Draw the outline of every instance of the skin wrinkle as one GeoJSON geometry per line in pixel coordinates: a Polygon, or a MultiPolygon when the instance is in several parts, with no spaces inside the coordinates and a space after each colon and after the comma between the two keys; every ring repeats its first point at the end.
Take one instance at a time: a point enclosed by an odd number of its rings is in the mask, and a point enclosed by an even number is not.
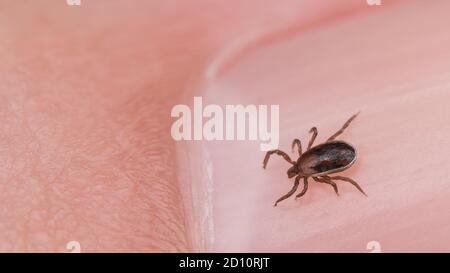
{"type": "MultiPolygon", "coordinates": [[[[148,103],[139,105],[131,104],[118,108],[116,113],[131,112],[121,121],[109,124],[113,129],[102,132],[102,126],[105,116],[90,108],[91,104],[86,100],[75,105],[82,108],[77,112],[71,107],[58,111],[56,117],[49,117],[35,122],[49,128],[53,125],[70,137],[61,139],[68,147],[64,150],[70,157],[55,178],[55,184],[51,190],[47,189],[44,195],[53,200],[53,204],[47,204],[43,207],[53,206],[73,216],[75,226],[79,226],[77,236],[87,251],[100,250],[118,251],[128,249],[149,251],[184,251],[188,249],[183,227],[180,204],[173,200],[170,206],[168,197],[176,199],[177,193],[173,185],[174,180],[170,172],[174,167],[170,156],[173,152],[169,146],[164,152],[155,154],[154,147],[167,147],[166,141],[160,141],[168,136],[160,136],[168,131],[160,125],[157,115],[162,116],[167,111],[157,102],[148,102],[143,91],[141,96],[135,99],[136,103],[143,99],[148,103]],[[115,210],[120,211],[122,206],[116,197],[108,198],[108,202],[101,200],[105,191],[114,193],[116,187],[110,185],[118,182],[113,174],[110,181],[97,181],[91,178],[102,172],[108,177],[110,171],[122,165],[126,166],[119,171],[125,173],[131,170],[136,174],[122,184],[131,184],[137,192],[128,194],[127,201],[134,200],[133,204],[136,209],[131,209],[121,217],[115,217],[106,222],[99,219],[97,213],[104,217],[115,210]],[[61,123],[61,118],[72,116],[69,109],[79,113],[88,110],[87,120],[91,120],[89,128],[76,128],[76,132],[70,127],[72,123],[83,125],[80,121],[84,116],[61,123]],[[122,139],[129,141],[116,151],[117,147],[103,155],[105,151],[96,147],[107,149],[103,144],[118,132],[121,132],[122,139]],[[108,244],[109,238],[128,236],[120,232],[116,226],[123,226],[136,231],[133,238],[125,238],[122,245],[108,244]],[[125,124],[131,123],[145,111],[133,112],[135,106],[139,109],[159,109],[156,113],[149,111],[136,121],[136,126],[123,129],[125,124]],[[123,162],[121,156],[114,156],[115,152],[128,154],[131,162],[123,162]],[[149,235],[148,228],[154,229],[153,235],[149,235]],[[112,202],[113,209],[105,209],[112,202]],[[142,207],[149,215],[142,214],[142,207]],[[99,137],[92,137],[94,131],[99,137]],[[93,240],[89,245],[84,242],[93,240]],[[96,115],[97,121],[91,117],[96,115]],[[145,219],[140,222],[135,219],[145,219]],[[110,156],[115,160],[108,160],[110,156]]],[[[12,236],[26,241],[13,249],[3,245],[5,251],[12,250],[30,251],[27,245],[33,245],[32,240],[33,235],[28,233],[24,225],[22,236],[12,236]]],[[[45,176],[39,179],[44,185],[49,171],[39,160],[32,169],[34,173],[45,176]]],[[[20,132],[26,139],[30,138],[32,144],[38,144],[34,131],[30,130],[26,132],[20,132]]],[[[26,149],[21,154],[20,158],[29,153],[45,155],[50,151],[39,149],[35,151],[26,149]]],[[[52,243],[47,247],[40,248],[45,251],[59,251],[65,246],[61,244],[57,247],[52,243]]],[[[64,224],[65,218],[59,220],[54,229],[68,229],[71,225],[64,224]]],[[[25,183],[26,178],[20,179],[14,173],[11,180],[20,186],[25,183]]],[[[74,101],[70,99],[71,95],[65,91],[64,95],[69,101],[60,100],[57,104],[67,105],[74,101]]],[[[40,213],[38,208],[33,208],[32,204],[27,204],[28,215],[40,213]]],[[[97,96],[84,92],[92,101],[99,101],[97,96]]],[[[40,111],[25,109],[34,116],[40,111]]],[[[35,79],[29,79],[30,85],[36,87],[35,79]]],[[[42,79],[52,77],[45,74],[37,77],[42,79]]],[[[17,111],[12,111],[20,118],[24,114],[17,111]]],[[[52,89],[66,90],[65,88],[56,86],[52,89]]],[[[35,102],[44,107],[43,100],[35,102]]],[[[4,193],[8,196],[13,196],[18,193],[4,193]]],[[[53,162],[49,161],[44,165],[51,166],[53,162]]],[[[29,194],[35,200],[36,194],[29,194]]],[[[35,92],[25,88],[25,92],[35,92]]],[[[122,185],[117,188],[127,188],[127,186],[122,185]]],[[[117,171],[113,171],[118,177],[117,171]]]]}
{"type": "MultiPolygon", "coordinates": [[[[57,251],[57,244],[55,240],[54,232],[55,228],[51,223],[52,217],[52,212],[51,199],[48,193],[50,190],[51,183],[47,183],[46,181],[50,181],[50,174],[47,174],[38,170],[39,166],[43,164],[43,161],[39,155],[38,152],[42,151],[42,142],[38,140],[37,134],[30,125],[30,117],[25,110],[24,113],[24,123],[26,123],[25,127],[31,136],[31,139],[36,139],[37,147],[36,151],[32,151],[33,155],[34,161],[31,172],[35,175],[37,181],[44,181],[44,183],[39,183],[40,188],[42,193],[42,203],[38,208],[40,211],[34,214],[31,210],[26,225],[26,235],[24,240],[25,242],[31,240],[27,238],[34,225],[31,222],[32,217],[37,214],[43,216],[39,217],[43,219],[48,219],[48,221],[42,223],[43,228],[39,231],[41,236],[48,237],[49,244],[51,248],[57,251]],[[40,177],[43,175],[45,177],[40,177]]],[[[39,249],[38,244],[37,246],[31,245],[32,248],[39,249]]]]}
{"type": "MultiPolygon", "coordinates": [[[[96,165],[99,164],[103,165],[103,160],[109,161],[108,159],[110,155],[109,153],[102,155],[102,151],[97,149],[97,146],[105,146],[100,142],[105,142],[105,140],[100,139],[109,134],[113,134],[114,129],[109,132],[104,133],[100,131],[99,138],[94,137],[91,141],[92,136],[88,135],[87,139],[83,142],[90,144],[84,145],[69,154],[76,154],[68,160],[69,164],[61,169],[60,173],[62,174],[56,176],[54,180],[65,181],[65,180],[72,181],[74,180],[68,172],[72,171],[78,174],[85,172],[87,172],[89,176],[94,176],[95,178],[96,173],[111,169],[109,166],[121,165],[120,158],[117,158],[111,163],[107,162],[106,166],[101,166],[97,167],[96,165]],[[76,171],[79,167],[80,171],[76,171]]],[[[155,226],[161,226],[159,227],[169,226],[169,232],[161,232],[156,234],[162,234],[157,238],[147,238],[148,242],[163,241],[166,242],[158,247],[161,251],[170,249],[177,250],[186,250],[186,248],[172,247],[170,246],[183,240],[177,235],[172,242],[170,234],[182,234],[180,231],[182,224],[173,221],[168,225],[162,218],[167,217],[171,215],[170,210],[174,208],[168,207],[158,208],[150,205],[150,212],[164,212],[161,217],[155,213],[150,213],[154,219],[152,221],[155,226]]],[[[26,136],[31,138],[30,144],[37,147],[35,150],[29,147],[25,148],[26,150],[21,154],[33,154],[30,164],[30,171],[38,176],[36,180],[43,181],[38,185],[42,185],[44,189],[43,191],[47,193],[42,196],[48,198],[49,194],[48,185],[45,181],[48,176],[48,172],[44,171],[42,165],[43,163],[38,154],[45,154],[45,152],[41,150],[38,139],[34,131],[29,128],[29,126],[20,126],[23,128],[27,128],[26,136]]],[[[168,159],[168,153],[160,155],[161,159],[156,155],[152,155],[148,160],[155,162],[163,162],[156,164],[156,174],[141,177],[138,179],[144,181],[147,177],[149,181],[153,181],[150,188],[151,191],[167,194],[165,187],[154,182],[163,179],[165,175],[161,170],[172,162],[168,159]]],[[[148,144],[141,146],[142,143],[138,143],[136,147],[124,149],[122,146],[119,150],[123,149],[129,154],[134,152],[141,153],[140,150],[144,151],[144,156],[151,153],[151,148],[154,145],[163,145],[155,142],[158,138],[150,139],[148,144]]],[[[158,120],[144,117],[141,123],[149,123],[152,131],[163,131],[158,124],[158,120]]],[[[130,132],[123,130],[123,137],[127,137],[127,135],[132,135],[126,139],[134,139],[133,132],[136,128],[131,128],[130,132]]],[[[136,194],[140,199],[148,200],[149,196],[138,191],[136,194]]],[[[150,170],[144,171],[142,170],[149,169],[144,167],[136,172],[140,173],[153,172],[150,170]]],[[[25,223],[23,235],[25,241],[27,238],[27,228],[25,223]]],[[[92,196],[93,194],[88,192],[87,194],[75,194],[72,196],[92,196]]],[[[18,185],[22,185],[22,180],[17,177],[13,180],[16,180],[18,185]]],[[[146,135],[148,131],[139,129],[142,134],[146,135]]],[[[62,191],[72,189],[74,188],[65,186],[62,191]]],[[[47,204],[43,206],[48,208],[52,206],[47,203],[50,201],[46,201],[47,204]]],[[[95,186],[86,185],[88,190],[95,186]]],[[[51,248],[52,251],[58,250],[53,246],[51,248]]],[[[9,193],[8,196],[14,195],[14,193],[9,193]]],[[[85,222],[91,222],[94,220],[91,219],[85,222]]],[[[164,198],[161,198],[163,205],[164,203],[164,198]]],[[[173,166],[168,168],[169,170],[173,169],[173,166]]],[[[104,175],[108,176],[108,170],[104,175]]],[[[96,194],[101,196],[102,193],[95,193],[96,194]]],[[[28,251],[27,246],[23,250],[28,251]]],[[[127,167],[125,169],[120,171],[127,171],[127,167]]],[[[79,219],[83,219],[83,217],[76,217],[79,219]]],[[[91,128],[95,133],[95,128],[91,128]]],[[[150,132],[150,135],[154,134],[154,132],[150,132]]],[[[74,137],[78,140],[78,135],[74,137]]],[[[169,190],[173,192],[173,187],[169,190]]],[[[80,202],[81,207],[84,202],[80,202]]],[[[71,209],[77,211],[75,207],[71,209]]],[[[74,142],[80,144],[77,140],[74,142]]],[[[30,158],[30,156],[26,156],[26,158],[30,158]]],[[[34,212],[39,214],[39,211],[34,212]]],[[[32,212],[27,213],[32,215],[32,212]]],[[[51,246],[56,244],[52,243],[51,246]]],[[[146,107],[149,107],[147,103],[146,107]]],[[[85,180],[89,182],[89,179],[85,180]]],[[[139,213],[139,218],[140,217],[140,210],[139,213]]],[[[151,245],[155,245],[152,242],[151,245]]],[[[160,199],[160,197],[155,199],[160,199]]],[[[143,135],[143,139],[145,139],[143,135]]]]}
{"type": "MultiPolygon", "coordinates": [[[[138,198],[147,199],[153,194],[159,195],[164,192],[163,196],[156,198],[162,201],[153,204],[149,204],[148,212],[159,212],[154,217],[151,224],[154,226],[166,226],[169,232],[158,232],[156,240],[165,242],[161,250],[170,248],[171,240],[175,242],[182,242],[186,239],[181,238],[178,234],[183,234],[183,224],[175,219],[183,219],[183,215],[177,213],[185,211],[182,209],[173,210],[168,204],[176,204],[177,197],[179,193],[172,183],[160,184],[153,183],[153,181],[172,175],[171,173],[174,168],[170,147],[165,148],[165,152],[157,154],[153,152],[153,147],[158,146],[162,147],[166,145],[158,140],[164,138],[164,136],[157,136],[163,134],[167,130],[152,114],[148,109],[154,110],[159,108],[157,104],[151,107],[154,103],[152,99],[143,99],[138,97],[137,99],[130,102],[125,105],[125,109],[120,109],[117,113],[129,115],[130,119],[134,117],[142,117],[131,123],[125,124],[122,130],[125,132],[131,131],[136,138],[126,138],[126,141],[131,142],[123,145],[129,147],[124,151],[142,153],[145,155],[138,158],[147,158],[151,165],[148,167],[152,178],[148,179],[143,179],[140,174],[148,172],[135,172],[136,182],[141,180],[146,185],[138,184],[133,185],[138,198]],[[142,144],[142,139],[148,139],[148,144],[142,144]],[[174,200],[165,200],[165,198],[173,198],[174,200]],[[175,217],[171,214],[175,212],[175,217]],[[170,192],[167,196],[166,191],[170,192]],[[148,138],[149,135],[153,137],[148,138]],[[137,142],[138,144],[132,143],[137,142]]],[[[126,173],[130,167],[138,166],[146,162],[136,162],[122,167],[126,173]]],[[[187,249],[179,249],[175,247],[177,251],[187,249]]],[[[187,241],[184,241],[185,246],[187,241]]]]}
{"type": "MultiPolygon", "coordinates": [[[[179,234],[181,230],[177,230],[180,225],[179,223],[168,224],[162,218],[169,216],[171,208],[163,205],[169,203],[163,201],[162,204],[163,206],[158,209],[154,205],[150,204],[150,209],[147,211],[151,212],[158,211],[158,214],[153,214],[152,225],[157,226],[167,226],[171,232],[171,234],[179,234]]],[[[144,186],[140,184],[134,183],[135,192],[136,196],[141,199],[145,200],[149,198],[152,192],[157,193],[156,198],[160,192],[160,194],[164,192],[164,196],[167,189],[161,188],[161,184],[150,183],[144,186]]],[[[160,158],[154,156],[150,157],[145,156],[140,158],[148,158],[150,162],[158,162],[162,161],[162,164],[153,165],[156,173],[152,174],[149,179],[147,179],[137,176],[134,181],[140,181],[146,183],[145,181],[155,181],[158,179],[164,179],[164,173],[160,174],[158,170],[159,170],[168,166],[167,158],[167,154],[163,154],[160,158]]],[[[157,121],[153,120],[147,121],[153,129],[157,121]]],[[[143,148],[142,144],[137,146],[138,149],[145,151],[145,144],[143,148]]],[[[167,248],[170,244],[170,238],[168,243],[162,247],[167,248]]],[[[150,148],[153,145],[161,145],[158,143],[150,143],[150,148]]],[[[160,240],[164,238],[169,234],[165,235],[156,239],[160,240]]],[[[173,192],[174,193],[173,189],[169,188],[168,187],[169,193],[173,192]]],[[[146,173],[146,171],[142,172],[137,172],[137,174],[146,173]]],[[[133,150],[133,148],[128,148],[127,151],[133,150]]],[[[147,134],[144,130],[143,132],[138,132],[140,133],[147,134]]],[[[133,127],[128,130],[136,130],[133,127]]],[[[155,141],[153,138],[148,141],[155,141]]],[[[177,241],[178,237],[173,240],[177,241]]],[[[159,200],[159,197],[154,199],[159,200]]],[[[150,170],[151,174],[153,172],[150,170]]],[[[133,164],[132,166],[137,165],[133,164]]],[[[144,120],[145,123],[145,117],[144,120]]]]}

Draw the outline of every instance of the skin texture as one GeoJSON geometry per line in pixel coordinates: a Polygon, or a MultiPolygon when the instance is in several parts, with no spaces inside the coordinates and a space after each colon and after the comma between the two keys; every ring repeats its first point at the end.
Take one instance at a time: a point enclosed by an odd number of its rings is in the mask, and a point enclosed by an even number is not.
{"type": "Polygon", "coordinates": [[[78,241],[83,252],[118,251],[172,252],[181,251],[366,251],[367,242],[378,241],[382,251],[448,251],[450,244],[448,233],[449,160],[445,150],[449,143],[449,57],[450,35],[447,29],[450,4],[446,1],[391,1],[379,7],[370,7],[363,1],[282,1],[268,1],[266,5],[258,5],[256,1],[132,1],[82,1],[82,7],[69,7],[61,0],[24,1],[1,0],[0,5],[0,120],[0,251],[33,252],[65,252],[68,241],[78,241]],[[262,153],[257,142],[174,142],[170,135],[170,109],[176,104],[191,102],[194,95],[203,95],[204,103],[231,104],[280,104],[280,149],[289,151],[292,139],[299,138],[304,146],[310,138],[309,129],[315,125],[318,130],[317,143],[323,142],[335,132],[349,116],[361,109],[361,114],[339,138],[357,147],[359,160],[342,175],[355,178],[368,194],[368,199],[346,182],[337,182],[340,198],[328,184],[309,181],[309,191],[298,200],[286,200],[274,210],[273,201],[291,187],[294,182],[286,177],[287,164],[281,159],[272,159],[266,171],[261,168],[262,153]]]}

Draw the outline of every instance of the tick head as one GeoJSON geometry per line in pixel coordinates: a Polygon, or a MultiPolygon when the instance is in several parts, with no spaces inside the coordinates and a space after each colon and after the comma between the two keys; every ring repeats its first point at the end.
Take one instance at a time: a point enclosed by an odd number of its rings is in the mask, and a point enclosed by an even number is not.
{"type": "Polygon", "coordinates": [[[289,168],[287,172],[288,178],[292,178],[297,175],[299,174],[299,170],[296,164],[294,165],[290,168],[289,168]]]}

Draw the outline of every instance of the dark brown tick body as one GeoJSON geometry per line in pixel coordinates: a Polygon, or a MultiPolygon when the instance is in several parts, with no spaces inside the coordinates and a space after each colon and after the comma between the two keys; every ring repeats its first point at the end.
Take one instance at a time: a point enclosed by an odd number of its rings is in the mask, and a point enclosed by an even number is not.
{"type": "Polygon", "coordinates": [[[337,136],[344,132],[344,131],[358,114],[355,114],[343,125],[341,129],[329,138],[326,142],[313,147],[312,146],[318,133],[315,126],[309,132],[313,133],[306,152],[302,154],[301,140],[295,139],[292,144],[292,149],[298,146],[298,153],[299,157],[296,161],[292,161],[286,153],[280,150],[273,150],[267,152],[263,162],[263,168],[265,168],[271,155],[276,154],[281,156],[293,166],[286,171],[289,178],[296,177],[293,188],[286,194],[276,201],[275,206],[280,202],[293,195],[296,191],[299,185],[300,179],[303,179],[304,185],[303,190],[295,197],[298,198],[304,195],[308,188],[308,178],[311,178],[317,182],[329,184],[333,187],[337,195],[339,195],[337,185],[333,180],[340,180],[348,182],[355,186],[361,192],[366,195],[362,189],[355,181],[350,178],[339,176],[330,177],[329,174],[340,172],[349,168],[356,160],[356,149],[351,145],[343,141],[334,140],[337,136]]]}

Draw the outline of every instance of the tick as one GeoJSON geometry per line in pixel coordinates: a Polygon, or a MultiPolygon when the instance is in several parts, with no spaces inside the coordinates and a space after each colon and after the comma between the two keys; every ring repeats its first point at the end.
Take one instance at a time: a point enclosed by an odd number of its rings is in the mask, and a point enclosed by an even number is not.
{"type": "Polygon", "coordinates": [[[291,196],[295,193],[300,183],[300,180],[303,179],[303,189],[296,197],[296,199],[303,196],[306,192],[308,188],[308,178],[312,178],[316,182],[328,184],[332,186],[337,195],[339,195],[337,184],[332,180],[339,180],[349,182],[354,186],[362,193],[367,196],[361,187],[351,178],[340,176],[328,176],[331,174],[341,172],[353,165],[356,160],[356,149],[349,143],[339,140],[335,140],[337,136],[343,133],[344,131],[357,116],[359,112],[347,120],[340,130],[328,138],[326,142],[312,147],[313,144],[318,134],[317,127],[312,127],[310,131],[312,135],[307,147],[307,151],[302,154],[302,148],[300,140],[294,139],[292,143],[292,153],[297,145],[297,149],[299,157],[296,161],[292,161],[288,154],[280,150],[271,150],[266,153],[263,163],[263,168],[265,169],[271,155],[275,154],[281,156],[292,165],[287,172],[288,178],[295,177],[294,186],[289,192],[281,197],[275,202],[274,206],[291,196]]]}

